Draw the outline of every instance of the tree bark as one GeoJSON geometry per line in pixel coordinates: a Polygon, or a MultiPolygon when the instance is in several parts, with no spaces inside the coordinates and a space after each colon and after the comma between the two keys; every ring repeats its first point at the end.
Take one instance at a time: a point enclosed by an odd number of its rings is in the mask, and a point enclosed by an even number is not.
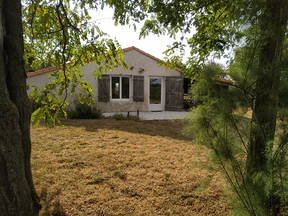
{"type": "Polygon", "coordinates": [[[0,92],[0,182],[0,211],[3,216],[30,216],[38,215],[40,204],[33,185],[30,163],[31,146],[30,135],[30,115],[31,115],[29,102],[26,90],[26,77],[24,69],[23,54],[23,39],[21,7],[21,0],[0,0],[0,92]]]}
{"type": "MultiPolygon", "coordinates": [[[[279,87],[281,68],[281,59],[287,24],[288,12],[287,10],[288,0],[266,0],[266,10],[264,10],[260,22],[260,32],[262,39],[261,43],[256,85],[256,97],[253,112],[250,136],[250,141],[247,160],[247,177],[251,178],[259,173],[268,173],[273,170],[269,170],[269,157],[272,158],[272,154],[275,132],[279,99],[279,87]]],[[[273,208],[277,205],[271,200],[269,200],[270,204],[267,205],[267,208],[273,208]]],[[[277,215],[274,209],[272,215],[277,215]]],[[[265,191],[263,187],[263,199],[265,191]]],[[[262,201],[266,202],[267,200],[262,201]]]]}
{"type": "Polygon", "coordinates": [[[278,106],[280,73],[281,69],[281,57],[282,55],[284,38],[287,26],[287,17],[288,13],[287,8],[287,0],[267,0],[267,6],[261,19],[260,24],[262,39],[262,45],[260,48],[260,54],[256,85],[256,96],[252,119],[252,125],[250,137],[250,143],[247,161],[247,167],[248,175],[260,171],[266,171],[267,165],[267,149],[269,152],[269,145],[270,147],[270,151],[273,144],[276,124],[276,119],[278,106]]]}

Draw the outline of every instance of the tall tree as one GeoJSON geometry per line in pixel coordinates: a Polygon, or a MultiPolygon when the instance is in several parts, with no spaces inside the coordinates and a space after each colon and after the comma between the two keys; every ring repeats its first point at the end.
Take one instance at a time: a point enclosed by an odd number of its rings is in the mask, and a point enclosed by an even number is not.
{"type": "Polygon", "coordinates": [[[33,185],[30,162],[31,145],[30,134],[30,105],[26,91],[26,75],[24,70],[23,51],[24,53],[21,8],[21,0],[0,0],[0,59],[0,96],[0,167],[0,186],[1,190],[0,197],[0,210],[2,215],[19,215],[23,216],[30,215],[37,215],[39,210],[39,202],[33,185]]]}
{"type": "MultiPolygon", "coordinates": [[[[265,215],[279,215],[279,198],[268,195],[266,190],[270,183],[267,179],[274,171],[271,163],[273,156],[273,151],[278,148],[275,144],[275,133],[279,100],[279,89],[280,75],[283,71],[282,56],[285,38],[287,37],[288,0],[243,0],[238,1],[222,0],[199,0],[187,1],[183,0],[149,1],[132,0],[124,2],[122,7],[116,8],[116,16],[120,23],[126,23],[130,16],[136,17],[136,21],[145,20],[141,33],[145,36],[149,31],[158,34],[168,34],[172,36],[180,32],[183,36],[171,46],[168,52],[173,54],[173,50],[182,49],[186,46],[190,47],[190,56],[186,65],[186,74],[197,75],[208,57],[222,55],[231,48],[245,45],[256,50],[257,59],[252,72],[255,76],[256,84],[251,86],[255,91],[255,97],[251,97],[252,103],[253,116],[251,122],[251,127],[247,127],[250,137],[247,141],[248,144],[244,170],[237,173],[244,176],[243,182],[250,182],[252,187],[259,188],[253,192],[258,193],[258,204],[265,208],[265,215]]],[[[262,215],[263,211],[256,211],[251,205],[250,195],[243,202],[249,205],[248,210],[250,215],[262,215]]],[[[239,168],[229,146],[224,157],[229,159],[234,167],[239,168]]],[[[217,132],[202,121],[202,126],[210,133],[217,132]]],[[[225,124],[217,125],[222,128],[224,141],[227,128],[225,124]]],[[[223,151],[228,146],[224,143],[218,143],[223,151]]],[[[211,100],[209,105],[216,101],[211,100]]]]}
{"type": "MultiPolygon", "coordinates": [[[[98,8],[101,2],[97,1],[63,0],[15,0],[0,0],[0,175],[0,214],[4,216],[33,216],[39,214],[40,204],[33,184],[30,161],[31,149],[30,130],[31,108],[29,99],[27,95],[26,72],[24,68],[37,69],[46,64],[60,67],[59,72],[55,74],[56,80],[49,86],[53,89],[58,85],[59,91],[67,95],[67,88],[75,89],[75,82],[81,78],[81,72],[77,67],[89,62],[103,63],[99,70],[106,70],[121,63],[118,43],[109,39],[97,26],[89,24],[89,8],[98,8]]],[[[62,107],[63,102],[58,106],[53,105],[53,97],[42,97],[52,101],[52,107],[48,107],[50,112],[57,112],[62,107]]],[[[47,87],[44,91],[51,90],[47,87]]],[[[54,118],[51,114],[49,117],[54,118]]]]}
{"type": "Polygon", "coordinates": [[[267,152],[273,148],[273,144],[275,132],[278,104],[280,79],[282,60],[283,46],[287,30],[288,10],[288,2],[284,0],[267,0],[264,4],[262,14],[259,21],[259,33],[261,36],[259,46],[259,61],[256,73],[256,90],[255,105],[253,111],[251,134],[248,156],[247,163],[247,172],[253,176],[254,171],[258,172],[260,171],[267,172],[267,152]]]}

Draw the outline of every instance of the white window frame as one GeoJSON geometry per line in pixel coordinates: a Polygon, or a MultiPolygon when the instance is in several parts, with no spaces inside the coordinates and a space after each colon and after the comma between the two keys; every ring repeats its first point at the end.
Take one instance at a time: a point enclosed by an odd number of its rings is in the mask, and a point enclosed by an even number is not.
{"type": "Polygon", "coordinates": [[[111,75],[110,84],[110,99],[113,101],[130,101],[131,95],[131,80],[132,80],[130,76],[126,76],[118,75],[120,76],[114,75],[112,77],[111,75]],[[120,79],[120,98],[112,98],[112,78],[114,77],[119,77],[120,79]],[[129,98],[122,98],[122,77],[128,78],[129,80],[129,98]]]}

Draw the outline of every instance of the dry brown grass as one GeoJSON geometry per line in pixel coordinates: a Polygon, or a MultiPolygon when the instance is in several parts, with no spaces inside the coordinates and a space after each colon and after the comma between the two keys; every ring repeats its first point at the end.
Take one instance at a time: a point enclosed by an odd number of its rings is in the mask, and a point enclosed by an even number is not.
{"type": "Polygon", "coordinates": [[[65,126],[50,128],[41,127],[32,129],[32,139],[33,145],[32,162],[33,172],[36,188],[39,193],[43,188],[48,190],[43,199],[49,199],[53,201],[58,200],[67,215],[120,216],[179,215],[188,216],[227,215],[227,203],[222,193],[223,176],[215,171],[205,169],[208,162],[206,148],[191,144],[191,139],[181,134],[182,121],[119,121],[112,119],[102,119],[100,120],[70,120],[65,122],[65,126]]]}

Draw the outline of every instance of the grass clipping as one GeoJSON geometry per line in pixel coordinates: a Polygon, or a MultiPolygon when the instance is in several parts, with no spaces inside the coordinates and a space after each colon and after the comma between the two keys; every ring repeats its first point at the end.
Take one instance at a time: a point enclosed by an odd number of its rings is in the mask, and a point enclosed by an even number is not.
{"type": "Polygon", "coordinates": [[[45,198],[42,202],[43,207],[42,215],[78,215],[108,216],[173,215],[200,215],[227,215],[227,202],[223,194],[223,176],[214,170],[206,170],[208,150],[204,147],[192,144],[191,139],[182,135],[183,121],[119,121],[112,119],[101,119],[99,120],[70,120],[65,122],[65,126],[50,128],[41,127],[32,129],[31,135],[33,144],[32,163],[33,174],[36,188],[40,195],[44,190],[45,198]],[[54,209],[55,204],[61,213],[54,209]]]}

